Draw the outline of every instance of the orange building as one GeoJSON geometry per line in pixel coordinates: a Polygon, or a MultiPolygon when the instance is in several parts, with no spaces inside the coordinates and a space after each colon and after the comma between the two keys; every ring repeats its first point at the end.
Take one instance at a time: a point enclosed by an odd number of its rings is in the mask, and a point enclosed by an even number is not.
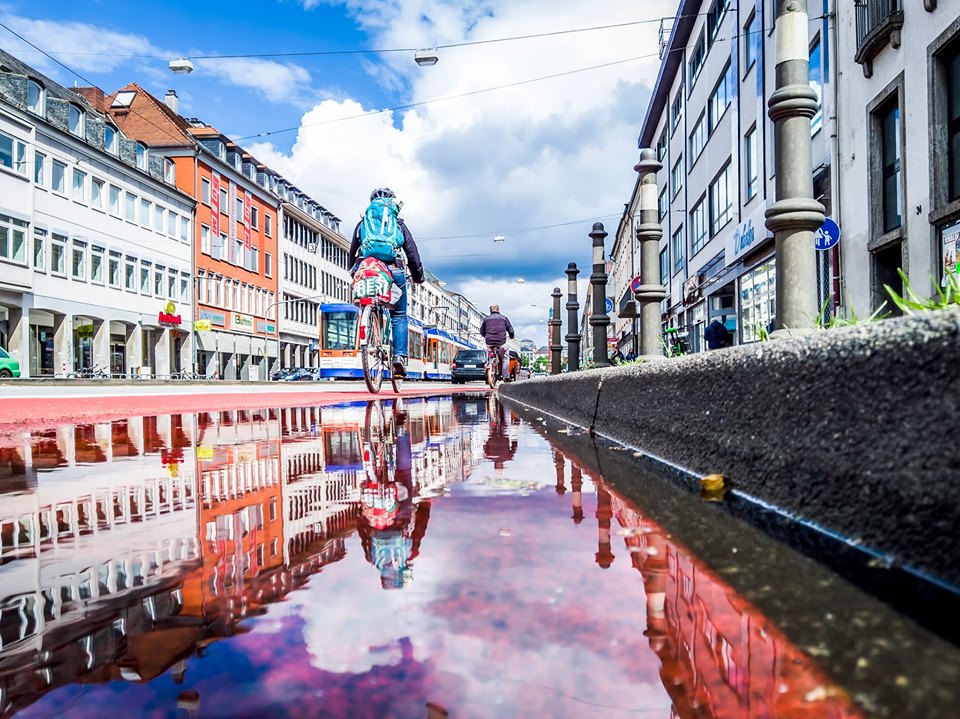
{"type": "Polygon", "coordinates": [[[277,257],[280,199],[270,188],[272,173],[214,127],[179,115],[177,95],[171,90],[162,101],[133,82],[106,99],[107,111],[127,137],[141,142],[154,154],[161,154],[172,162],[166,164],[178,189],[197,200],[194,229],[194,288],[192,308],[195,371],[225,379],[265,379],[276,366],[279,352],[276,316],[278,286],[277,257]]]}

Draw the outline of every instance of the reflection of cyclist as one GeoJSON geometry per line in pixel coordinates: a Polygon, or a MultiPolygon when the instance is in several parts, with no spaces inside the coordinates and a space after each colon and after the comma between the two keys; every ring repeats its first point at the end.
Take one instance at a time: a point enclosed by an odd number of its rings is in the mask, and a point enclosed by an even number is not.
{"type": "Polygon", "coordinates": [[[495,469],[503,469],[505,463],[515,456],[517,449],[517,440],[511,440],[507,433],[504,407],[500,402],[496,402],[494,410],[491,414],[490,432],[484,446],[484,457],[493,461],[495,469]]]}
{"type": "Polygon", "coordinates": [[[423,266],[413,236],[403,220],[397,216],[402,204],[397,202],[394,192],[388,188],[378,188],[371,193],[369,205],[362,220],[358,223],[353,233],[349,255],[349,260],[352,266],[351,275],[355,274],[361,260],[368,257],[374,257],[385,263],[390,270],[394,282],[403,293],[390,313],[391,317],[394,372],[399,376],[405,376],[408,347],[408,333],[406,275],[402,255],[408,260],[411,277],[415,283],[422,284],[424,280],[423,266]]]}
{"type": "Polygon", "coordinates": [[[488,348],[498,354],[500,370],[496,379],[502,379],[504,372],[504,346],[508,338],[514,338],[514,329],[509,319],[500,313],[498,304],[490,305],[490,314],[483,321],[480,328],[480,333],[484,338],[488,348]]]}
{"type": "Polygon", "coordinates": [[[371,447],[372,468],[361,488],[361,520],[358,524],[358,530],[366,559],[380,571],[381,585],[384,589],[402,588],[412,581],[412,561],[418,556],[421,543],[429,520],[430,502],[425,500],[414,506],[411,441],[406,428],[406,413],[394,408],[395,434],[395,458],[393,478],[389,476],[385,442],[379,447],[371,447]]]}

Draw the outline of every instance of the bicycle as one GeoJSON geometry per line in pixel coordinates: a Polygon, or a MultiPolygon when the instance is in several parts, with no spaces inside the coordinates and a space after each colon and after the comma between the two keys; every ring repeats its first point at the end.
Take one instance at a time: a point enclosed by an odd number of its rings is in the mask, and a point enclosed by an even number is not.
{"type": "Polygon", "coordinates": [[[67,374],[67,378],[76,379],[107,379],[112,378],[110,374],[97,365],[98,366],[86,367],[82,367],[67,374]]]}
{"type": "Polygon", "coordinates": [[[368,275],[356,279],[354,283],[354,300],[361,310],[359,325],[359,344],[364,380],[368,390],[374,394],[379,393],[385,374],[389,375],[393,391],[399,395],[404,378],[393,373],[393,361],[390,314],[392,278],[384,265],[381,270],[370,270],[368,275]]]}
{"type": "Polygon", "coordinates": [[[495,389],[497,384],[498,379],[501,375],[501,361],[499,352],[492,348],[488,348],[488,357],[486,379],[490,388],[495,389]]]}

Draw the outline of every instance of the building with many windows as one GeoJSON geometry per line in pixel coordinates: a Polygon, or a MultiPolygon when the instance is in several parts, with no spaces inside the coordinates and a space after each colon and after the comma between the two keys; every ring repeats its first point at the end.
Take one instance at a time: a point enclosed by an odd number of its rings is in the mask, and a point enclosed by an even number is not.
{"type": "Polygon", "coordinates": [[[0,342],[20,364],[23,377],[63,375],[80,368],[95,366],[115,374],[166,374],[190,365],[191,242],[195,201],[178,189],[175,165],[123,131],[105,110],[103,93],[94,87],[69,91],[8,54],[0,50],[0,342]]]}

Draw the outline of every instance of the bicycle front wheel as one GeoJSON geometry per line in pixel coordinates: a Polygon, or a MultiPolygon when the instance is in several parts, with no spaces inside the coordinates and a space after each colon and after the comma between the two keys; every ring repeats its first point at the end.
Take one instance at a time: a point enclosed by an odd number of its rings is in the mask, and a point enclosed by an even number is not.
{"type": "Polygon", "coordinates": [[[365,307],[364,312],[363,328],[365,345],[361,346],[361,356],[364,381],[369,391],[374,394],[379,393],[383,378],[383,373],[386,368],[382,356],[382,349],[384,329],[381,314],[370,307],[365,307]]]}

